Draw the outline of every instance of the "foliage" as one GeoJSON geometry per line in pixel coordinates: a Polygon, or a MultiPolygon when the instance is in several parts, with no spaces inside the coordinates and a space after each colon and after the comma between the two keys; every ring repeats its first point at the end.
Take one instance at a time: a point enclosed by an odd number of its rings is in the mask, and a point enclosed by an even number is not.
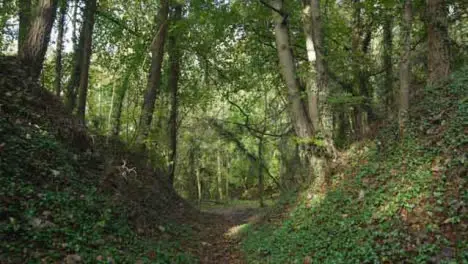
{"type": "Polygon", "coordinates": [[[145,238],[142,234],[137,234],[128,221],[127,208],[112,203],[110,198],[98,188],[99,184],[95,169],[83,167],[75,154],[71,152],[45,129],[36,126],[12,124],[10,120],[2,118],[0,122],[0,133],[2,137],[2,147],[0,159],[0,195],[3,206],[0,212],[1,220],[0,234],[2,238],[0,259],[6,263],[26,262],[31,263],[53,262],[61,260],[67,255],[73,253],[79,254],[85,262],[93,262],[100,256],[105,260],[108,256],[118,263],[127,263],[140,259],[145,263],[194,263],[192,257],[182,252],[178,241],[165,241],[145,238]]]}
{"type": "Polygon", "coordinates": [[[465,89],[468,84],[466,68],[454,74],[451,84],[441,87],[427,87],[422,101],[414,107],[411,131],[398,143],[384,133],[394,133],[384,129],[378,144],[370,142],[349,151],[350,159],[346,168],[333,176],[331,189],[323,196],[311,196],[308,191],[300,194],[297,203],[288,215],[274,225],[266,224],[252,227],[245,232],[246,238],[243,247],[248,256],[249,263],[298,263],[309,257],[315,263],[371,263],[408,261],[414,263],[440,262],[445,263],[463,263],[467,258],[466,206],[468,197],[466,179],[462,175],[466,157],[466,136],[462,131],[468,117],[465,89]]]}

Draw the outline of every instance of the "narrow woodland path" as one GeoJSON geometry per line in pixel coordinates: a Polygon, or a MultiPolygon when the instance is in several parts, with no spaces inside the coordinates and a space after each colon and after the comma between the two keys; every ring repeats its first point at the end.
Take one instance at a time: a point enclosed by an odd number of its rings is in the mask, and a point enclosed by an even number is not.
{"type": "Polygon", "coordinates": [[[213,264],[218,263],[240,264],[245,263],[244,257],[240,249],[240,237],[238,236],[238,232],[244,224],[256,221],[258,219],[261,209],[257,208],[241,208],[233,206],[235,207],[209,209],[204,212],[204,217],[206,226],[200,231],[198,239],[202,248],[197,252],[200,258],[201,263],[213,264]]]}

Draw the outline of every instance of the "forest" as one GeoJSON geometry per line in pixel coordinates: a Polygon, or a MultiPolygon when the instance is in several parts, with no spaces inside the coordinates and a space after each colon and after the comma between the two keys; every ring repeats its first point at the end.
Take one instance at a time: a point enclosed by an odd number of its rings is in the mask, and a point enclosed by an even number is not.
{"type": "Polygon", "coordinates": [[[468,172],[468,2],[461,0],[41,0],[0,0],[0,263],[307,263],[468,263],[468,172]]]}

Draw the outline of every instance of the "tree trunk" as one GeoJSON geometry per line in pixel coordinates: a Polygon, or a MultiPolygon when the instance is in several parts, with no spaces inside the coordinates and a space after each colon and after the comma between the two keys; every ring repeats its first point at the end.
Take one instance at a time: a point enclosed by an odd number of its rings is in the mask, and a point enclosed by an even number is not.
{"type": "Polygon", "coordinates": [[[218,197],[220,201],[224,200],[223,193],[222,176],[221,152],[219,150],[217,158],[217,181],[218,197]]]}
{"type": "Polygon", "coordinates": [[[331,106],[328,101],[330,91],[328,83],[327,62],[325,56],[325,52],[323,28],[320,11],[320,4],[319,0],[310,0],[312,25],[312,34],[314,42],[314,47],[316,55],[316,66],[317,78],[316,80],[318,92],[318,103],[320,118],[320,130],[324,138],[327,155],[335,157],[336,156],[336,152],[333,140],[333,114],[331,106]]]}
{"type": "Polygon", "coordinates": [[[316,64],[316,54],[314,45],[312,24],[311,9],[310,1],[305,0],[303,3],[304,6],[303,11],[303,20],[304,30],[306,41],[307,56],[309,63],[309,70],[311,73],[309,78],[306,78],[307,91],[308,95],[308,112],[309,118],[312,122],[314,131],[319,129],[318,97],[318,89],[316,81],[312,76],[316,74],[315,70],[316,64]]]}
{"type": "MultiPolygon", "coordinates": [[[[264,207],[263,194],[264,190],[264,186],[263,169],[262,165],[260,162],[257,164],[258,176],[258,189],[259,201],[259,205],[260,207],[264,207]]],[[[261,161],[263,160],[263,138],[261,137],[259,138],[258,149],[258,160],[261,161]]]]}
{"type": "Polygon", "coordinates": [[[203,163],[203,156],[201,159],[201,166],[199,166],[196,170],[196,176],[197,188],[198,204],[199,208],[201,207],[202,197],[202,189],[201,178],[200,171],[204,164],[203,163]]]}
{"type": "Polygon", "coordinates": [[[127,72],[122,83],[113,93],[111,110],[109,117],[109,132],[110,136],[114,136],[116,137],[120,134],[121,126],[121,117],[124,99],[130,83],[130,78],[131,72],[127,72]]]}
{"type": "Polygon", "coordinates": [[[74,2],[72,20],[72,41],[74,48],[75,49],[76,49],[78,44],[77,29],[77,23],[78,9],[79,1],[81,0],[71,0],[74,2]]]}
{"type": "Polygon", "coordinates": [[[401,45],[403,50],[401,55],[400,64],[400,82],[399,105],[399,124],[400,136],[403,136],[408,116],[409,100],[409,90],[411,79],[411,63],[410,59],[411,55],[411,42],[412,20],[412,0],[405,0],[403,13],[403,17],[401,31],[401,37],[402,43],[401,45]]]}
{"type": "Polygon", "coordinates": [[[83,29],[84,23],[77,38],[77,31],[78,10],[79,0],[75,0],[73,9],[72,30],[72,40],[74,47],[73,61],[73,65],[72,70],[70,75],[70,79],[67,85],[65,103],[66,109],[72,112],[75,110],[79,86],[80,86],[80,78],[82,70],[82,59],[84,51],[84,33],[83,29]]]}
{"type": "Polygon", "coordinates": [[[228,203],[230,201],[229,190],[229,181],[230,167],[230,163],[229,159],[225,161],[227,162],[227,163],[225,175],[225,198],[228,203]]]}
{"type": "Polygon", "coordinates": [[[58,23],[58,30],[56,48],[56,60],[55,69],[56,73],[55,80],[55,92],[57,96],[61,96],[62,84],[62,59],[63,43],[63,39],[65,31],[65,20],[67,12],[67,1],[61,1],[60,4],[60,15],[58,23]]]}
{"type": "Polygon", "coordinates": [[[450,72],[450,41],[448,33],[448,25],[447,4],[445,0],[427,0],[427,19],[428,41],[429,50],[428,53],[428,67],[429,69],[428,84],[433,85],[449,76],[450,72]]]}
{"type": "Polygon", "coordinates": [[[30,74],[33,79],[38,80],[43,67],[43,64],[48,45],[53,24],[55,19],[58,0],[39,0],[36,7],[35,16],[31,21],[27,35],[23,42],[19,51],[19,58],[28,68],[30,74]]]}
{"type": "Polygon", "coordinates": [[[365,135],[369,129],[367,119],[375,117],[371,105],[371,96],[372,92],[369,83],[369,73],[366,66],[366,58],[367,58],[372,38],[372,29],[370,26],[365,29],[362,16],[362,0],[353,0],[354,4],[353,23],[353,32],[352,43],[354,75],[355,87],[354,92],[363,97],[363,102],[356,106],[354,110],[355,117],[354,118],[356,130],[356,137],[360,138],[365,135]]]}
{"type": "MultiPolygon", "coordinates": [[[[177,37],[173,31],[169,36],[169,48],[168,48],[170,68],[169,81],[168,81],[171,94],[171,108],[169,124],[170,146],[170,156],[169,175],[171,184],[173,184],[175,173],[176,164],[177,158],[177,129],[178,125],[177,121],[178,117],[178,85],[180,73],[180,57],[181,57],[177,43],[177,37]]],[[[181,19],[182,11],[182,6],[178,5],[174,7],[174,12],[172,21],[173,25],[177,25],[177,22],[181,19]]]]}
{"type": "Polygon", "coordinates": [[[81,63],[82,65],[80,74],[79,85],[79,93],[77,109],[77,115],[80,121],[85,125],[85,115],[87,96],[88,89],[89,73],[90,61],[92,53],[92,39],[94,24],[94,19],[97,6],[96,0],[88,0],[85,7],[84,14],[84,20],[82,28],[82,33],[81,37],[83,38],[83,47],[81,59],[81,63]]]}
{"type": "Polygon", "coordinates": [[[169,5],[168,0],[160,0],[160,8],[157,15],[156,32],[151,45],[151,51],[152,55],[150,72],[149,75],[140,118],[140,124],[137,141],[142,144],[149,134],[154,112],[156,98],[160,89],[161,75],[161,70],[163,61],[165,40],[167,32],[167,20],[169,9],[169,5]]]}
{"type": "Polygon", "coordinates": [[[393,64],[392,60],[393,50],[393,17],[388,10],[385,16],[383,26],[383,66],[385,71],[384,90],[383,95],[386,111],[387,113],[391,114],[391,109],[393,109],[394,90],[393,87],[393,64]]]}
{"type": "MultiPolygon", "coordinates": [[[[275,24],[275,34],[276,44],[280,65],[281,73],[288,89],[288,94],[290,105],[290,111],[296,134],[299,138],[306,139],[310,139],[313,135],[313,126],[306,110],[306,106],[301,98],[301,91],[298,79],[293,55],[289,40],[289,32],[287,22],[287,17],[283,16],[274,10],[275,24]]],[[[273,7],[277,10],[283,10],[283,0],[274,0],[272,3],[273,7]]]]}
{"type": "Polygon", "coordinates": [[[29,26],[30,28],[32,5],[31,0],[18,0],[17,2],[19,9],[19,21],[18,42],[18,53],[22,50],[22,46],[24,43],[27,37],[29,26]]]}

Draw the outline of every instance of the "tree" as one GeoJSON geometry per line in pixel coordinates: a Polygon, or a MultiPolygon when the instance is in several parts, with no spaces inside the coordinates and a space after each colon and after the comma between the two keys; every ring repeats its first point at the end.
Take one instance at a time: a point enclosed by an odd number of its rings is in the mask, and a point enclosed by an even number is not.
{"type": "Polygon", "coordinates": [[[447,4],[445,0],[427,0],[427,15],[428,47],[429,47],[428,54],[428,84],[435,84],[449,76],[450,72],[450,41],[448,33],[448,29],[447,4]]]}
{"type": "Polygon", "coordinates": [[[156,18],[156,31],[151,44],[151,52],[152,54],[150,70],[149,74],[140,117],[138,136],[137,141],[141,144],[147,138],[152,122],[156,99],[158,93],[160,89],[161,77],[161,70],[163,62],[164,52],[164,47],[167,31],[168,24],[167,21],[169,10],[169,5],[168,0],[160,0],[160,6],[156,18]]]}
{"type": "Polygon", "coordinates": [[[32,7],[32,3],[31,0],[18,0],[17,3],[18,3],[19,11],[19,21],[18,42],[18,52],[22,49],[22,45],[23,45],[27,37],[28,32],[30,25],[32,7]]]}
{"type": "Polygon", "coordinates": [[[92,52],[92,39],[94,24],[94,19],[96,11],[97,5],[97,0],[87,0],[86,3],[84,13],[84,19],[81,33],[80,38],[82,38],[82,55],[80,56],[81,62],[81,68],[79,80],[79,93],[77,109],[77,115],[83,124],[85,123],[85,114],[87,97],[90,61],[92,52]]]}
{"type": "Polygon", "coordinates": [[[306,111],[306,107],[302,99],[300,83],[299,82],[296,71],[295,61],[289,39],[288,16],[283,9],[283,0],[274,0],[271,7],[266,2],[262,2],[273,9],[275,24],[275,32],[276,46],[280,65],[279,66],[281,74],[286,84],[288,91],[288,98],[290,102],[290,112],[295,130],[297,136],[305,139],[313,137],[313,126],[306,111]]]}
{"type": "MultiPolygon", "coordinates": [[[[55,19],[58,0],[39,0],[35,8],[35,17],[31,20],[26,37],[21,45],[19,52],[19,58],[27,67],[32,78],[36,80],[38,79],[42,70],[46,52],[47,50],[51,32],[53,24],[55,19]]],[[[25,29],[21,29],[20,32],[25,29]]]]}
{"type": "Polygon", "coordinates": [[[402,46],[403,50],[401,54],[400,65],[400,79],[399,104],[399,119],[400,135],[404,135],[405,123],[407,122],[407,118],[409,105],[409,89],[411,81],[411,42],[412,20],[412,0],[405,0],[403,10],[403,17],[401,31],[401,36],[402,46]]]}
{"type": "Polygon", "coordinates": [[[325,147],[329,156],[335,156],[336,152],[333,140],[333,114],[331,106],[328,101],[330,92],[327,60],[326,60],[324,51],[325,49],[323,27],[320,11],[320,4],[319,0],[311,0],[312,37],[313,35],[315,53],[317,58],[316,63],[317,78],[316,78],[318,93],[318,97],[319,103],[318,103],[320,119],[320,130],[323,135],[325,143],[325,147]]]}
{"type": "Polygon", "coordinates": [[[393,72],[393,18],[392,13],[388,10],[384,10],[383,33],[383,65],[385,73],[384,80],[384,88],[383,97],[387,113],[391,113],[391,110],[393,106],[394,98],[393,81],[394,79],[393,72]]]}
{"type": "Polygon", "coordinates": [[[130,84],[131,71],[128,71],[123,78],[122,83],[117,86],[117,89],[114,85],[113,93],[111,101],[111,108],[109,112],[109,135],[114,137],[120,135],[121,125],[121,119],[124,100],[126,94],[130,84]]]}
{"type": "Polygon", "coordinates": [[[56,60],[55,69],[56,73],[55,80],[55,92],[57,96],[60,96],[62,88],[62,61],[63,43],[63,39],[65,31],[65,20],[67,12],[67,2],[66,0],[62,0],[61,2],[60,0],[60,16],[58,22],[58,29],[56,45],[56,60]]]}
{"type": "MultiPolygon", "coordinates": [[[[169,168],[169,175],[170,183],[173,184],[176,165],[177,157],[177,148],[178,106],[178,87],[180,71],[180,58],[181,56],[179,47],[177,45],[177,38],[176,33],[177,33],[174,29],[169,36],[169,51],[168,49],[169,57],[170,68],[169,79],[169,87],[171,95],[171,106],[169,124],[170,147],[169,168]]],[[[182,11],[182,6],[177,4],[174,8],[172,21],[173,25],[177,25],[177,22],[181,19],[182,11]]]]}
{"type": "Polygon", "coordinates": [[[79,99],[81,108],[80,119],[84,120],[84,111],[86,107],[86,99],[88,86],[89,64],[91,57],[91,53],[92,37],[94,25],[94,18],[97,6],[96,0],[92,0],[90,1],[86,1],[85,7],[83,13],[83,22],[81,26],[78,39],[76,39],[75,33],[77,21],[77,17],[78,1],[75,1],[72,24],[73,28],[73,32],[72,38],[74,46],[73,59],[73,66],[70,78],[67,85],[65,105],[68,110],[72,113],[77,107],[77,99],[79,92],[81,98],[79,99]]]}

